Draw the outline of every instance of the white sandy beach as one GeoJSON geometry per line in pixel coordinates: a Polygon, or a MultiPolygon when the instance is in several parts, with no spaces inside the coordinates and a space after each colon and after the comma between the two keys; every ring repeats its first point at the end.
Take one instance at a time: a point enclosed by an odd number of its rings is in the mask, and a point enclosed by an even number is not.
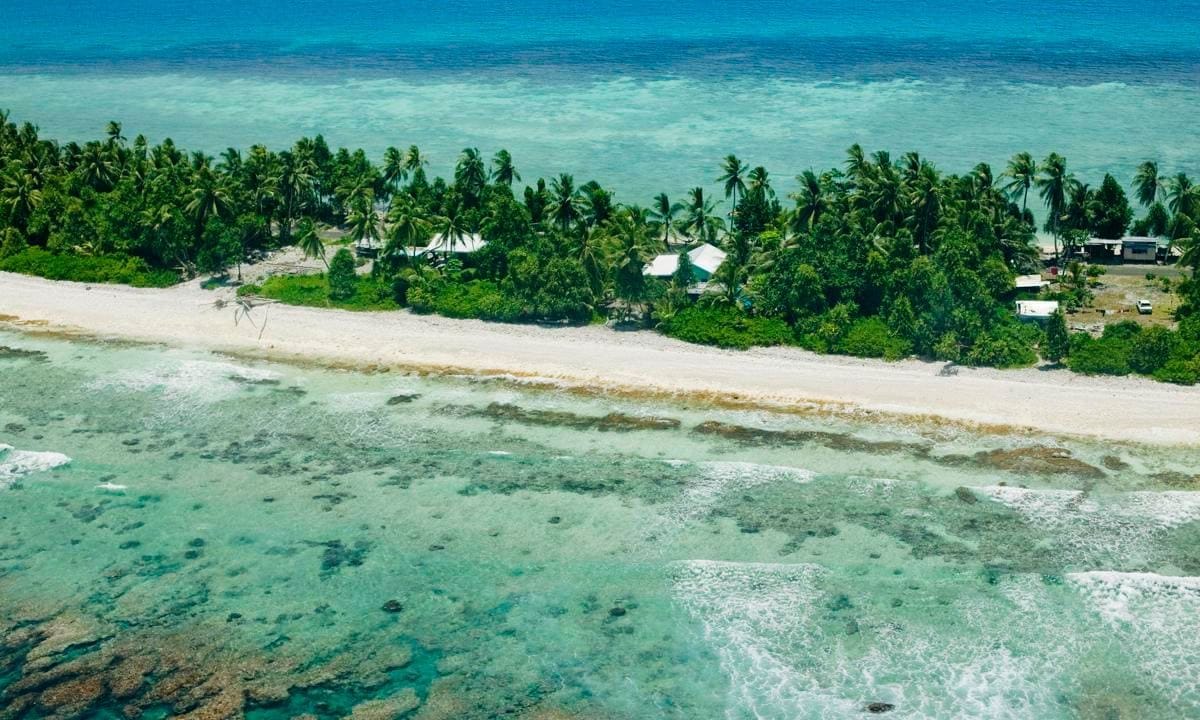
{"type": "Polygon", "coordinates": [[[234,323],[234,307],[214,308],[217,298],[233,299],[232,289],[204,290],[194,281],[166,290],[78,284],[0,273],[0,321],[27,330],[98,336],[268,357],[360,366],[433,369],[476,374],[505,374],[530,379],[541,378],[577,388],[693,396],[777,408],[822,408],[837,412],[880,413],[977,425],[1007,426],[1034,432],[1098,437],[1154,444],[1200,443],[1200,388],[1177,387],[1136,378],[1087,378],[1061,370],[999,370],[958,368],[956,374],[940,375],[944,364],[909,361],[897,363],[824,356],[790,348],[726,351],[687,344],[649,332],[619,332],[605,327],[561,328],[495,324],[415,315],[408,312],[360,313],[275,305],[255,309],[251,322],[234,323]]]}

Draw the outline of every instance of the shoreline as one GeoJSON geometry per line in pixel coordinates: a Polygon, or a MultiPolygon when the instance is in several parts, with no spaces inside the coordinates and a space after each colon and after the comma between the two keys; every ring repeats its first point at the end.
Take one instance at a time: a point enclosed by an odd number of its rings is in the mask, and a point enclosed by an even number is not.
{"type": "Polygon", "coordinates": [[[956,368],[956,374],[940,375],[945,364],[911,360],[897,362],[819,355],[796,348],[758,348],[742,352],[692,345],[647,331],[623,332],[600,326],[550,328],[416,315],[408,311],[356,312],[274,304],[257,308],[250,319],[235,323],[232,303],[218,310],[213,303],[234,298],[234,289],[202,290],[197,279],[168,289],[144,289],[113,285],[88,285],[0,272],[0,324],[20,331],[154,343],[276,361],[308,363],[359,370],[406,369],[428,374],[495,377],[582,393],[654,396],[677,400],[695,399],[739,407],[845,416],[874,421],[960,426],[986,432],[1037,433],[1157,445],[1188,445],[1200,442],[1200,390],[1127,377],[1101,378],[1076,375],[1065,370],[956,368]]]}

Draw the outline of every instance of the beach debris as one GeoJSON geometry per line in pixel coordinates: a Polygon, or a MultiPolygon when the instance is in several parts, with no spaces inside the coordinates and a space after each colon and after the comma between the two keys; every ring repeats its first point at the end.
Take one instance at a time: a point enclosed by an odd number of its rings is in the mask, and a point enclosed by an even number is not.
{"type": "Polygon", "coordinates": [[[884,702],[870,702],[865,707],[866,712],[873,714],[880,714],[887,713],[895,709],[895,704],[884,702]]]}
{"type": "Polygon", "coordinates": [[[253,296],[237,296],[231,301],[221,298],[215,300],[210,304],[214,309],[221,311],[232,305],[234,309],[234,322],[236,327],[243,318],[259,331],[257,339],[261,340],[269,318],[269,306],[276,303],[275,300],[253,296]],[[254,322],[252,315],[256,308],[266,306],[261,327],[254,322]]]}
{"type": "Polygon", "coordinates": [[[391,613],[400,613],[403,609],[403,605],[397,599],[391,599],[382,604],[381,608],[384,612],[391,613]]]}
{"type": "Polygon", "coordinates": [[[387,406],[392,406],[410,403],[420,398],[421,394],[399,394],[389,398],[386,402],[387,406]]]}
{"type": "Polygon", "coordinates": [[[96,485],[95,488],[106,492],[121,493],[128,489],[126,485],[109,482],[104,482],[96,485]]]}

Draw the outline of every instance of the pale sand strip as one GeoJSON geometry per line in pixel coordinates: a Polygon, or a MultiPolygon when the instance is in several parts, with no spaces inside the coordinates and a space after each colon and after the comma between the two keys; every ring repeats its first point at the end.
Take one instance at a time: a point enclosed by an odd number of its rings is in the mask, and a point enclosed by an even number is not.
{"type": "MultiPolygon", "coordinates": [[[[397,366],[548,379],[582,389],[671,394],[781,408],[821,407],[840,412],[895,414],[925,419],[1156,444],[1200,444],[1200,388],[1182,388],[1135,378],[1086,378],[1065,371],[961,369],[954,376],[938,376],[943,365],[913,361],[895,363],[822,356],[791,348],[725,351],[682,343],[650,332],[624,333],[602,327],[556,328],[496,324],[412,315],[408,312],[356,313],[272,305],[261,341],[258,329],[244,321],[235,327],[232,306],[219,311],[211,305],[217,297],[233,298],[231,290],[204,291],[194,282],[166,290],[75,284],[0,273],[0,314],[24,329],[78,333],[220,351],[335,364],[397,366]]],[[[253,319],[261,325],[266,309],[258,308],[253,319]]]]}

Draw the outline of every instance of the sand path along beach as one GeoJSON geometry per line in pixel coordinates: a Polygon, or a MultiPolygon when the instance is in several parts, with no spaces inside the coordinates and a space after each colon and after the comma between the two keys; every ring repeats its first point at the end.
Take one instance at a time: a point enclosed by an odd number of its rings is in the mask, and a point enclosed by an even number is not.
{"type": "Polygon", "coordinates": [[[1090,378],[1059,369],[998,370],[959,368],[913,360],[894,363],[819,355],[793,348],[766,348],[740,352],[691,345],[647,331],[623,332],[602,326],[550,328],[420,316],[406,311],[363,313],[276,305],[255,308],[249,321],[234,322],[233,289],[204,290],[196,280],[166,290],[59,282],[0,272],[0,322],[19,329],[151,342],[278,359],[360,367],[406,368],[542,380],[578,390],[674,395],[780,409],[815,410],[860,415],[892,415],[912,420],[1014,428],[1035,433],[1101,437],[1119,441],[1172,445],[1200,443],[1200,387],[1180,387],[1138,378],[1090,378]]]}

